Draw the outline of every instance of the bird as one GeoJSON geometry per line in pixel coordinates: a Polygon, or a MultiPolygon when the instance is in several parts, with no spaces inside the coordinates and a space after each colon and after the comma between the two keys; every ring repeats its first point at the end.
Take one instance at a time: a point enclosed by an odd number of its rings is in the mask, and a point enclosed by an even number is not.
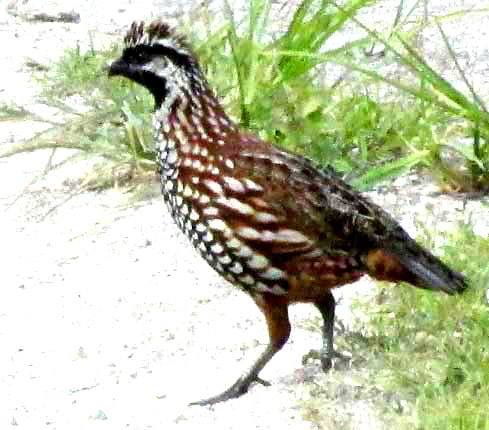
{"type": "Polygon", "coordinates": [[[255,383],[270,385],[259,377],[259,373],[288,340],[291,329],[288,313],[289,305],[300,302],[315,305],[323,319],[320,359],[323,370],[329,370],[337,354],[332,343],[336,303],[331,289],[355,282],[366,275],[378,280],[406,283],[419,288],[443,292],[451,295],[462,292],[468,287],[464,275],[453,270],[417,242],[382,208],[344,182],[332,168],[322,169],[312,161],[240,129],[239,125],[225,113],[223,106],[207,81],[187,38],[160,18],[149,23],[133,22],[125,35],[122,55],[109,65],[108,76],[126,78],[146,88],[154,98],[153,128],[163,199],[174,221],[200,254],[219,275],[251,296],[265,318],[270,338],[266,348],[250,368],[228,388],[217,395],[190,404],[209,405],[240,397],[255,383]]]}

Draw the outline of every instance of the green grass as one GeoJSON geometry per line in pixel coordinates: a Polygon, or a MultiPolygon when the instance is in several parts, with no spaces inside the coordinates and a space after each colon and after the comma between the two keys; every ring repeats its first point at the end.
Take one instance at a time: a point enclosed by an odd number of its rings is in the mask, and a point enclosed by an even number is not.
{"type": "MultiPolygon", "coordinates": [[[[463,270],[470,287],[461,295],[453,296],[417,289],[405,284],[379,283],[375,297],[360,297],[353,305],[353,314],[358,316],[351,330],[339,331],[334,338],[339,352],[350,351],[352,355],[352,368],[319,377],[307,389],[311,398],[300,402],[304,417],[323,429],[342,427],[351,428],[349,415],[335,415],[334,410],[341,410],[341,403],[349,400],[348,392],[354,391],[353,401],[366,403],[377,423],[376,428],[394,428],[398,430],[489,430],[489,295],[488,291],[489,279],[489,240],[473,234],[467,226],[455,232],[443,234],[443,243],[436,252],[443,255],[443,260],[456,270],[463,270]]],[[[435,238],[426,231],[421,242],[433,250],[435,238]]],[[[305,327],[317,332],[321,323],[318,315],[305,327]]]]}
{"type": "MultiPolygon", "coordinates": [[[[447,41],[445,48],[467,85],[467,95],[457,90],[433,70],[408,41],[419,27],[405,31],[403,26],[410,16],[411,10],[403,20],[400,13],[385,35],[370,30],[356,20],[355,15],[375,2],[364,0],[345,1],[340,8],[327,0],[317,9],[311,0],[304,0],[297,9],[287,30],[271,42],[266,34],[271,3],[264,0],[250,1],[249,19],[245,26],[237,27],[229,4],[226,23],[214,27],[211,20],[206,34],[192,42],[210,80],[229,112],[246,128],[273,142],[312,158],[322,165],[331,165],[345,174],[356,187],[364,188],[413,168],[424,168],[440,181],[441,188],[462,191],[485,190],[489,187],[489,117],[482,102],[459,67],[456,57],[447,41]],[[408,72],[409,80],[392,81],[373,70],[365,53],[373,41],[383,45],[387,61],[402,64],[408,72]],[[320,86],[315,68],[328,63],[341,64],[354,74],[342,76],[333,86],[320,86]],[[328,50],[328,40],[352,21],[365,28],[368,35],[328,50]],[[382,100],[376,89],[380,85],[390,85],[398,92],[395,101],[382,100]],[[455,166],[446,161],[446,151],[460,160],[455,166]],[[472,145],[457,144],[462,138],[472,138],[472,145]]],[[[121,45],[102,51],[89,50],[82,53],[78,47],[71,48],[48,72],[39,72],[39,79],[46,89],[40,100],[70,115],[64,126],[56,126],[30,140],[5,149],[0,157],[47,147],[80,149],[86,154],[104,159],[95,167],[102,183],[109,183],[113,169],[131,169],[132,176],[156,169],[150,123],[152,100],[145,90],[121,79],[107,80],[106,65],[120,54],[121,45]],[[76,96],[76,103],[67,103],[76,96]]],[[[11,118],[16,106],[0,108],[3,118],[11,118]]],[[[434,21],[444,36],[440,23],[446,17],[439,17],[434,21]]],[[[17,114],[25,113],[18,107],[17,114]]]]}
{"type": "MultiPolygon", "coordinates": [[[[327,51],[328,40],[352,21],[357,22],[355,15],[375,2],[364,0],[344,1],[341,7],[324,0],[320,9],[310,0],[304,0],[296,10],[289,28],[272,42],[268,39],[265,31],[269,25],[270,2],[263,0],[250,1],[249,20],[238,29],[228,4],[228,22],[214,28],[211,20],[206,34],[192,42],[210,80],[229,112],[246,128],[273,142],[312,158],[322,165],[331,165],[345,174],[356,187],[364,188],[413,168],[424,168],[438,180],[442,188],[460,191],[486,190],[489,186],[489,117],[482,102],[459,67],[456,57],[447,40],[445,48],[467,85],[468,96],[456,89],[433,70],[409,42],[418,26],[405,32],[403,26],[410,16],[410,10],[403,20],[400,12],[392,27],[383,35],[366,28],[367,36],[327,51]],[[403,64],[410,80],[394,81],[386,78],[369,66],[369,57],[364,55],[372,41],[383,45],[387,61],[403,64]],[[354,74],[342,76],[333,86],[320,86],[314,68],[329,63],[341,64],[354,74]],[[375,89],[380,85],[390,85],[398,92],[395,101],[382,100],[375,89]],[[455,166],[445,160],[447,151],[460,161],[455,166]],[[472,138],[472,145],[458,144],[464,138],[472,138]]],[[[155,169],[153,144],[150,132],[151,97],[142,89],[124,80],[107,80],[105,66],[121,52],[119,44],[104,51],[91,50],[82,53],[78,47],[71,48],[48,72],[39,72],[39,79],[46,89],[40,100],[70,115],[64,126],[56,126],[30,140],[5,149],[0,157],[47,147],[80,149],[86,154],[104,159],[96,167],[96,176],[100,176],[102,184],[109,184],[113,169],[132,170],[132,177],[155,169]],[[75,105],[66,101],[77,97],[75,105]]],[[[20,107],[11,106],[0,109],[0,119],[25,114],[20,107]]],[[[447,17],[439,17],[434,22],[444,36],[440,23],[447,17]]]]}
{"type": "Polygon", "coordinates": [[[447,244],[443,247],[446,262],[459,269],[463,269],[469,280],[470,288],[461,296],[451,297],[406,287],[389,289],[384,303],[376,307],[369,325],[373,332],[368,341],[369,353],[382,359],[382,384],[413,399],[420,429],[489,430],[489,411],[487,407],[489,400],[489,304],[486,296],[489,279],[489,241],[464,230],[447,238],[447,244]]]}
{"type": "MultiPolygon", "coordinates": [[[[55,123],[48,129],[27,140],[3,148],[0,157],[8,157],[18,153],[50,148],[55,150],[76,149],[80,151],[78,156],[95,160],[93,173],[83,182],[87,188],[112,186],[121,182],[118,173],[122,171],[128,179],[144,175],[155,170],[155,151],[151,134],[152,97],[140,87],[129,82],[120,80],[116,82],[107,80],[107,63],[120,53],[120,47],[114,46],[107,50],[100,52],[92,50],[81,53],[78,47],[66,50],[65,55],[49,68],[49,72],[37,75],[37,79],[44,89],[38,97],[40,102],[57,109],[65,115],[66,121],[61,125],[55,123]]],[[[1,109],[0,120],[43,120],[17,106],[6,106],[1,109]]]]}

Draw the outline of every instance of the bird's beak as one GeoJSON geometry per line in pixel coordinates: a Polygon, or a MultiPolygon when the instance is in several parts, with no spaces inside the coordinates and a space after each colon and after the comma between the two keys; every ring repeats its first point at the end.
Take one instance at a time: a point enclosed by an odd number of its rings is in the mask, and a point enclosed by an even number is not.
{"type": "Polygon", "coordinates": [[[127,74],[129,67],[128,63],[122,59],[119,59],[115,61],[108,67],[108,77],[118,76],[127,74]]]}

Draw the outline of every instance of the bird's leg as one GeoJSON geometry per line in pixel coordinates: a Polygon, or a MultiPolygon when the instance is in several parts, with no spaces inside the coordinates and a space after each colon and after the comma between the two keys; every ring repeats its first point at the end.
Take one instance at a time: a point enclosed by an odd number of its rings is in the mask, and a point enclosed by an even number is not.
{"type": "Polygon", "coordinates": [[[211,405],[220,402],[239,397],[247,392],[250,386],[253,382],[257,382],[267,386],[271,384],[258,377],[259,373],[271,359],[283,346],[288,340],[290,333],[290,324],[288,316],[288,303],[281,297],[268,294],[264,294],[257,297],[255,297],[255,301],[265,315],[269,333],[270,341],[265,350],[256,361],[248,372],[243,375],[230,387],[220,394],[200,401],[190,403],[190,405],[211,405]]]}
{"type": "Polygon", "coordinates": [[[335,354],[333,341],[334,331],[335,305],[335,300],[333,294],[329,293],[320,301],[315,304],[322,316],[323,320],[322,334],[323,336],[323,346],[320,352],[320,358],[322,367],[325,372],[332,367],[332,360],[335,354]]]}
{"type": "MultiPolygon", "coordinates": [[[[335,300],[332,293],[328,292],[328,294],[322,297],[319,301],[315,302],[315,306],[320,312],[323,319],[323,326],[322,328],[323,344],[322,348],[319,352],[319,358],[321,362],[321,366],[324,371],[327,371],[333,367],[333,358],[338,358],[344,361],[348,360],[348,359],[334,350],[333,338],[335,311],[335,300]]],[[[317,351],[310,351],[303,359],[303,364],[309,358],[318,356],[317,351]]]]}

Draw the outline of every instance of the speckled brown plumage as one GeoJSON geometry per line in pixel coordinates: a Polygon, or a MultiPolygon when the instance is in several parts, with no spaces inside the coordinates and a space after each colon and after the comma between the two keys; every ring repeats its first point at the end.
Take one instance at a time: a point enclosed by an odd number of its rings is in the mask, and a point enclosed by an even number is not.
{"type": "Polygon", "coordinates": [[[333,347],[334,299],[330,289],[359,280],[365,273],[377,279],[396,282],[404,281],[418,287],[454,294],[463,291],[466,286],[463,276],[453,271],[410,237],[391,216],[343,182],[331,169],[320,170],[310,161],[243,132],[227,115],[209,87],[187,42],[166,24],[158,20],[146,27],[141,23],[133,23],[125,38],[125,48],[121,58],[111,65],[109,75],[124,76],[146,87],[154,95],[156,108],[154,122],[163,197],[175,222],[188,237],[202,257],[222,276],[251,295],[265,315],[270,337],[269,345],[253,366],[225,392],[195,404],[210,404],[237,397],[245,393],[253,382],[265,383],[257,375],[289,338],[288,305],[295,302],[310,302],[317,307],[324,319],[323,335],[324,343],[321,355],[322,367],[328,369],[335,353],[333,347]]]}

